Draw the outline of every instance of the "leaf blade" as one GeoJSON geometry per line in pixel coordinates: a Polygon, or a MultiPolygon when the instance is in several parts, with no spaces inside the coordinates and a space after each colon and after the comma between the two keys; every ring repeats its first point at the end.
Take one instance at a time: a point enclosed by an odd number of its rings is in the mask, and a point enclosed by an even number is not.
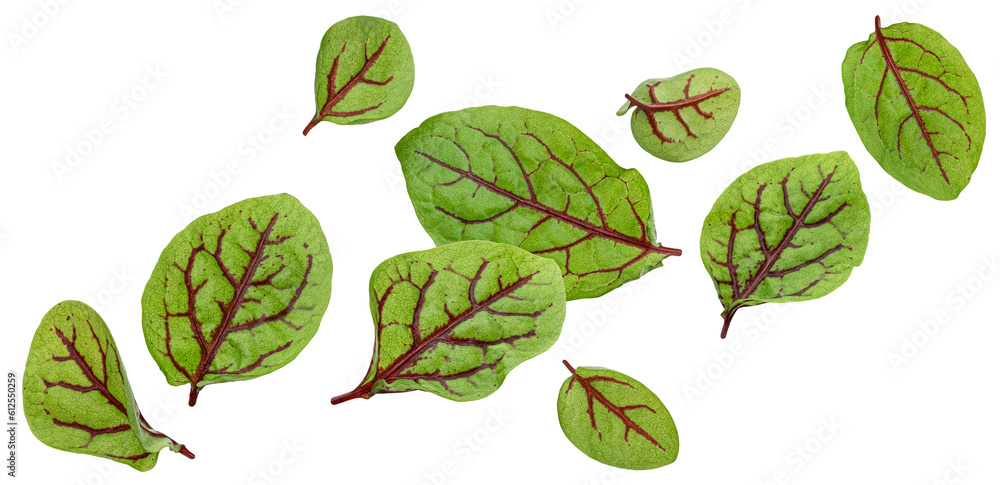
{"type": "Polygon", "coordinates": [[[403,137],[395,148],[418,219],[437,245],[466,240],[488,240],[514,245],[557,261],[565,275],[568,299],[598,297],[660,265],[662,260],[681,251],[660,246],[656,241],[648,187],[638,171],[620,168],[595,142],[567,122],[549,114],[520,108],[490,106],[440,114],[427,120],[403,137]]]}
{"type": "Polygon", "coordinates": [[[332,399],[333,405],[357,398],[369,398],[376,394],[424,390],[452,400],[465,401],[486,397],[500,387],[508,372],[522,362],[547,350],[557,340],[565,314],[565,292],[558,267],[554,262],[509,245],[482,241],[466,241],[396,256],[381,263],[372,274],[370,301],[376,336],[372,362],[366,377],[355,390],[332,399]]]}
{"type": "Polygon", "coordinates": [[[887,173],[911,189],[939,200],[954,200],[965,189],[978,164],[985,138],[985,112],[981,90],[974,74],[958,50],[937,32],[920,24],[902,23],[883,28],[876,16],[875,31],[867,41],[855,44],[848,51],[841,67],[847,108],[854,125],[866,148],[887,173]]]}
{"type": "Polygon", "coordinates": [[[672,162],[685,162],[699,157],[707,153],[721,141],[730,129],[737,115],[741,96],[740,87],[732,77],[722,71],[711,68],[699,68],[668,78],[650,79],[640,84],[633,93],[625,95],[627,101],[616,114],[622,116],[635,106],[631,121],[631,130],[636,141],[645,151],[658,158],[672,162]]]}
{"type": "Polygon", "coordinates": [[[363,124],[383,119],[393,115],[405,104],[412,90],[414,79],[413,57],[407,40],[395,23],[381,18],[365,16],[356,16],[339,21],[328,29],[323,38],[318,55],[315,80],[316,114],[303,131],[305,136],[322,120],[344,125],[353,124],[363,124]]]}
{"type": "Polygon", "coordinates": [[[701,239],[702,261],[715,286],[723,307],[723,339],[735,312],[740,308],[770,302],[802,301],[821,297],[833,291],[847,280],[853,268],[861,264],[867,245],[871,217],[867,199],[863,192],[857,167],[844,151],[777,160],[755,167],[738,178],[722,193],[705,219],[701,239]]]}
{"type": "Polygon", "coordinates": [[[152,428],[141,414],[136,404],[115,342],[103,319],[89,305],[76,301],[64,301],[54,306],[43,318],[34,335],[26,366],[23,386],[25,416],[34,435],[45,444],[57,449],[107,458],[145,472],[154,467],[160,450],[165,447],[191,458],[195,457],[186,447],[152,428]]]}
{"type": "Polygon", "coordinates": [[[675,462],[679,448],[677,429],[669,412],[660,399],[640,382],[619,372],[599,367],[574,367],[564,360],[563,363],[572,374],[561,386],[557,403],[560,425],[566,436],[578,449],[599,462],[621,468],[640,470],[658,468],[675,462]]]}
{"type": "Polygon", "coordinates": [[[326,238],[315,216],[296,199],[287,193],[248,199],[196,219],[174,237],[162,253],[143,292],[143,329],[148,349],[171,385],[190,384],[189,405],[193,406],[202,387],[209,384],[251,379],[268,374],[292,361],[308,343],[316,332],[330,299],[332,272],[332,262],[326,238]]]}

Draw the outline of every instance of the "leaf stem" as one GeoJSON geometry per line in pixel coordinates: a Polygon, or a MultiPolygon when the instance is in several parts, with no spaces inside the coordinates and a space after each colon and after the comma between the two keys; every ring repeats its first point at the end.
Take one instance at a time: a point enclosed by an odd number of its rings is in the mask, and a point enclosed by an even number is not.
{"type": "Polygon", "coordinates": [[[310,132],[312,128],[319,124],[322,118],[321,116],[317,115],[311,121],[305,128],[303,131],[303,135],[306,136],[310,132]]]}
{"type": "Polygon", "coordinates": [[[191,389],[189,393],[189,399],[188,404],[190,408],[196,405],[197,399],[200,390],[196,384],[192,383],[191,385],[191,389]]]}
{"type": "Polygon", "coordinates": [[[336,396],[331,399],[331,404],[335,405],[358,398],[365,398],[370,397],[370,393],[373,385],[373,381],[357,388],[347,393],[336,396]]]}
{"type": "Polygon", "coordinates": [[[673,248],[662,246],[658,246],[650,248],[651,251],[669,256],[682,256],[682,250],[680,249],[673,248]]]}
{"type": "Polygon", "coordinates": [[[731,322],[735,314],[735,309],[731,311],[723,314],[724,324],[721,333],[721,338],[724,339],[726,338],[731,322]]]}
{"type": "Polygon", "coordinates": [[[571,365],[569,364],[567,360],[563,360],[562,362],[572,374],[576,374],[575,368],[571,365]]]}
{"type": "Polygon", "coordinates": [[[177,452],[184,456],[190,459],[195,459],[195,455],[188,449],[187,449],[185,445],[181,445],[180,450],[177,452]]]}

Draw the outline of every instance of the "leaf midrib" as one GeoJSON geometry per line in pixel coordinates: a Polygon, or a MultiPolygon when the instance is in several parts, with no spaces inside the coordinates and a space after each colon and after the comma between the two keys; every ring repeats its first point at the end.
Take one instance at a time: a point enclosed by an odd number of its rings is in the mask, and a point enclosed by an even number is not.
{"type": "MultiPolygon", "coordinates": [[[[381,373],[376,371],[371,381],[366,385],[370,386],[380,379],[385,379],[387,384],[395,373],[414,357],[421,354],[430,344],[435,342],[458,326],[490,306],[526,284],[538,273],[532,273],[508,287],[497,292],[482,303],[472,302],[473,306],[463,314],[456,317],[454,321],[444,325],[419,343],[415,342],[412,348],[395,360],[393,364],[381,373]]],[[[475,278],[469,282],[472,287],[480,280],[475,278]]],[[[414,322],[419,321],[419,317],[415,317],[414,322]]],[[[414,311],[420,311],[419,307],[414,311]]]]}
{"type": "MultiPolygon", "coordinates": [[[[102,371],[105,376],[105,380],[98,380],[90,365],[76,347],[75,335],[77,327],[73,324],[74,340],[69,340],[58,327],[52,327],[71,358],[84,375],[98,390],[112,406],[122,413],[128,424],[121,424],[127,428],[115,432],[133,429],[128,419],[128,411],[122,401],[112,394],[106,383],[109,379],[107,365],[108,350],[113,349],[116,366],[123,382],[123,386],[127,386],[122,369],[122,365],[118,351],[107,338],[105,342],[107,349],[101,346],[100,338],[93,329],[93,325],[88,321],[88,327],[102,356],[102,371]]],[[[153,429],[141,413],[137,411],[140,426],[142,430],[154,437],[168,440],[174,446],[181,446],[180,453],[193,459],[194,455],[185,447],[166,435],[153,429]]],[[[151,454],[147,449],[146,453],[129,456],[121,456],[104,453],[110,457],[137,461],[151,454]]],[[[92,426],[76,423],[91,429],[95,429],[92,426]]],[[[140,439],[140,447],[144,448],[140,439]]]]}
{"type": "MultiPolygon", "coordinates": [[[[818,201],[821,197],[823,192],[832,179],[836,169],[834,169],[825,177],[800,214],[800,217],[796,218],[792,215],[794,222],[787,232],[782,240],[765,261],[758,273],[744,289],[736,300],[742,300],[752,295],[755,290],[767,275],[771,268],[781,256],[784,250],[794,237],[818,201]]],[[[762,250],[768,250],[765,246],[762,250]]]]}
{"type": "Polygon", "coordinates": [[[608,239],[612,239],[630,246],[671,256],[680,256],[681,250],[659,246],[655,246],[647,240],[641,240],[621,233],[612,229],[597,226],[570,216],[545,205],[524,198],[514,193],[501,188],[488,182],[472,172],[471,165],[468,172],[458,169],[424,152],[415,149],[413,153],[417,154],[444,168],[448,169],[461,176],[465,177],[495,193],[513,200],[515,204],[525,206],[571,225],[585,232],[592,233],[597,233],[608,239]]]}
{"type": "MultiPolygon", "coordinates": [[[[610,412],[616,415],[623,423],[626,427],[626,437],[628,429],[633,429],[655,446],[664,451],[666,450],[654,437],[626,414],[624,407],[618,406],[614,404],[601,392],[594,387],[588,380],[603,376],[597,375],[585,378],[577,373],[576,369],[571,366],[568,362],[562,361],[570,370],[573,375],[572,379],[581,384],[588,398],[595,398],[610,412]]],[[[617,383],[635,389],[628,383],[608,377],[601,381],[617,383]]],[[[642,406],[647,407],[653,414],[657,414],[647,405],[643,404],[642,406]]],[[[593,428],[600,433],[597,428],[595,420],[593,428]]],[[[624,440],[628,443],[627,436],[624,440]]],[[[590,409],[593,412],[592,403],[590,409]]]]}
{"type": "Polygon", "coordinates": [[[271,234],[280,214],[276,212],[261,235],[251,260],[240,281],[230,305],[216,330],[217,335],[213,336],[212,346],[204,361],[200,362],[193,383],[194,387],[203,380],[223,342],[227,339],[229,333],[237,327],[232,326],[232,321],[236,313],[243,306],[245,293],[249,289],[253,276],[261,262],[271,234]]]}
{"type": "MultiPolygon", "coordinates": [[[[944,167],[940,159],[940,153],[935,146],[931,138],[924,121],[920,113],[919,107],[913,97],[908,86],[903,79],[896,62],[890,53],[884,35],[883,35],[879,17],[876,17],[876,27],[875,31],[877,43],[888,68],[892,73],[898,84],[916,120],[922,136],[927,144],[943,178],[946,184],[950,185],[950,180],[944,167]]],[[[876,107],[878,102],[875,98],[876,107]]]]}
{"type": "MultiPolygon", "coordinates": [[[[387,35],[380,46],[372,56],[366,60],[361,70],[354,76],[338,91],[335,85],[335,79],[328,79],[328,99],[320,113],[320,117],[332,116],[333,114],[330,110],[346,97],[347,94],[358,84],[363,81],[365,75],[381,56],[391,36],[387,35]]],[[[331,67],[333,70],[336,66],[331,67]]]]}
{"type": "Polygon", "coordinates": [[[722,89],[713,89],[697,95],[683,99],[669,102],[657,102],[645,103],[641,101],[629,94],[626,94],[626,98],[642,111],[650,111],[654,112],[667,111],[672,111],[696,105],[706,100],[721,95],[731,89],[727,87],[722,89]]]}
{"type": "MultiPolygon", "coordinates": [[[[55,332],[68,352],[70,357],[88,380],[94,385],[110,404],[119,410],[123,415],[127,415],[126,408],[122,402],[110,392],[105,382],[98,379],[82,354],[76,349],[75,340],[70,341],[60,329],[54,326],[53,328],[55,332]]],[[[100,352],[107,352],[104,348],[100,346],[100,340],[95,338],[97,344],[100,352]]],[[[116,352],[116,357],[118,368],[122,368],[116,352]]],[[[93,336],[97,337],[91,325],[90,329],[93,336]]],[[[108,372],[105,367],[104,372],[108,372]]]]}

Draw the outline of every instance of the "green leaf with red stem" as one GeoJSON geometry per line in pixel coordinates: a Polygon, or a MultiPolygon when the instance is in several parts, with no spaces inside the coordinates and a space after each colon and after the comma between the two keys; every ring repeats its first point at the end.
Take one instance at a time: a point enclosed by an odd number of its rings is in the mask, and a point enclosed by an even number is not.
{"type": "Polygon", "coordinates": [[[845,151],[776,160],[757,166],[739,177],[722,193],[705,219],[701,237],[701,251],[703,263],[712,280],[724,309],[722,315],[724,321],[721,335],[724,339],[736,311],[741,308],[771,302],[789,302],[815,299],[830,293],[846,281],[854,268],[862,263],[868,242],[871,216],[867,199],[862,189],[857,167],[845,151]]]}
{"type": "Polygon", "coordinates": [[[200,389],[210,384],[255,378],[272,372],[292,361],[316,333],[331,296],[332,263],[327,241],[315,216],[296,199],[287,194],[248,199],[197,219],[175,236],[163,251],[143,292],[143,328],[148,349],[171,385],[190,384],[189,405],[195,405],[200,389]]]}
{"type": "Polygon", "coordinates": [[[876,16],[875,31],[866,41],[855,44],[848,51],[842,65],[842,74],[848,113],[866,148],[887,173],[911,189],[939,200],[955,200],[969,183],[979,161],[984,143],[986,118],[982,92],[974,74],[958,50],[937,32],[920,24],[902,23],[883,28],[876,16]]]}
{"type": "Polygon", "coordinates": [[[572,375],[561,386],[557,404],[560,424],[566,436],[578,449],[599,462],[620,468],[640,470],[658,468],[674,462],[677,458],[679,446],[677,430],[668,410],[655,394],[638,381],[619,372],[599,367],[574,367],[564,360],[564,364],[572,375]]]}
{"type": "Polygon", "coordinates": [[[558,338],[565,315],[565,292],[560,271],[555,262],[509,245],[483,241],[466,241],[399,255],[385,261],[373,271],[370,284],[370,304],[376,331],[373,358],[365,379],[355,390],[332,399],[333,404],[377,394],[424,390],[455,401],[470,401],[488,396],[500,387],[508,372],[522,362],[547,350],[558,338]]]}
{"type": "Polygon", "coordinates": [[[318,55],[315,81],[316,113],[303,132],[304,136],[322,120],[344,125],[369,123],[389,117],[402,108],[411,93],[414,81],[414,63],[409,44],[397,25],[390,21],[374,17],[358,16],[345,19],[333,25],[324,35],[318,55]]]}
{"type": "Polygon", "coordinates": [[[620,117],[634,107],[631,123],[632,133],[638,144],[649,153],[661,159],[673,162],[684,162],[700,157],[716,146],[725,136],[737,116],[741,95],[739,86],[733,78],[720,70],[709,68],[698,68],[670,78],[648,80],[640,84],[631,95],[625,94],[627,101],[617,113],[620,117]]]}
{"type": "Polygon", "coordinates": [[[34,335],[25,369],[23,387],[25,417],[32,432],[40,441],[56,449],[102,457],[126,464],[140,471],[147,471],[155,466],[159,451],[165,447],[193,459],[194,455],[183,445],[152,428],[138,409],[117,347],[105,322],[90,306],[78,301],[64,301],[54,306],[43,318],[34,335]]]}
{"type": "Polygon", "coordinates": [[[643,177],[636,170],[619,167],[595,142],[566,121],[549,114],[516,107],[487,106],[440,114],[430,118],[403,137],[394,148],[402,166],[408,192],[420,223],[438,245],[464,240],[488,240],[510,244],[556,261],[563,271],[568,300],[600,296],[660,266],[665,257],[681,255],[681,250],[660,246],[656,240],[649,189],[643,177]]]}

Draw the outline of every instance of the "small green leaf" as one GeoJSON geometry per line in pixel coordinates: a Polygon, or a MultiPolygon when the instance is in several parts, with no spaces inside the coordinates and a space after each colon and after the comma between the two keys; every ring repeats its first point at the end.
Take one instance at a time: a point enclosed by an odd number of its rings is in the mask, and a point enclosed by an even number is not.
{"type": "Polygon", "coordinates": [[[390,21],[374,17],[358,16],[341,20],[328,29],[322,40],[317,59],[315,90],[317,112],[303,132],[304,136],[322,120],[344,125],[369,123],[389,117],[403,107],[411,92],[414,81],[414,63],[409,44],[397,25],[390,21]]]}
{"type": "Polygon", "coordinates": [[[771,302],[788,302],[815,299],[830,293],[846,281],[854,267],[861,264],[867,247],[871,217],[867,200],[862,188],[857,167],[845,151],[777,160],[757,166],[738,178],[722,193],[705,219],[701,237],[702,260],[712,279],[724,308],[722,338],[726,336],[732,318],[739,308],[771,302]]]}
{"type": "Polygon", "coordinates": [[[489,240],[513,245],[557,261],[564,276],[568,300],[600,296],[660,266],[665,257],[682,254],[680,250],[660,246],[656,241],[649,190],[638,171],[620,168],[598,145],[568,122],[546,113],[521,108],[488,106],[440,114],[428,119],[401,139],[395,148],[417,216],[437,245],[464,240],[489,240]]]}
{"type": "Polygon", "coordinates": [[[984,143],[986,118],[981,90],[974,74],[958,50],[937,32],[920,24],[900,23],[883,29],[877,16],[874,31],[867,41],[855,44],[848,50],[842,68],[847,110],[866,148],[887,173],[911,189],[939,200],[954,200],[968,184],[978,164],[984,143]]]}
{"type": "Polygon", "coordinates": [[[200,217],[175,236],[161,254],[143,293],[143,328],[148,349],[171,385],[191,384],[189,405],[194,406],[200,389],[209,384],[255,378],[272,372],[292,361],[315,334],[330,299],[332,271],[331,257],[325,236],[315,216],[288,193],[244,200],[214,213],[200,217]]]}
{"type": "Polygon", "coordinates": [[[25,417],[32,432],[43,443],[57,449],[102,457],[127,464],[140,471],[147,471],[155,466],[159,451],[165,447],[193,459],[194,455],[184,446],[152,428],[138,409],[115,342],[103,319],[90,306],[78,301],[63,301],[55,306],[44,316],[33,337],[25,370],[23,388],[25,417]]]}
{"type": "Polygon", "coordinates": [[[631,95],[625,94],[627,102],[617,113],[620,117],[634,106],[631,127],[634,138],[643,149],[657,158],[673,162],[684,162],[700,157],[716,146],[726,134],[735,120],[740,102],[740,88],[733,78],[720,70],[709,68],[700,68],[669,78],[647,80],[639,85],[631,95]]]}
{"type": "Polygon", "coordinates": [[[656,395],[637,380],[613,370],[597,367],[573,367],[564,359],[564,364],[572,375],[562,384],[557,403],[560,425],[571,443],[591,458],[605,464],[626,469],[643,470],[661,467],[674,462],[678,454],[679,445],[677,429],[668,410],[656,395]]]}
{"type": "Polygon", "coordinates": [[[367,376],[355,390],[332,399],[333,405],[356,398],[368,398],[376,394],[423,390],[456,401],[468,401],[484,398],[499,388],[508,372],[522,362],[547,350],[558,338],[565,315],[565,292],[559,268],[554,262],[509,245],[483,241],[465,241],[423,251],[400,254],[381,263],[372,274],[370,286],[370,304],[376,331],[375,349],[367,376]]]}

